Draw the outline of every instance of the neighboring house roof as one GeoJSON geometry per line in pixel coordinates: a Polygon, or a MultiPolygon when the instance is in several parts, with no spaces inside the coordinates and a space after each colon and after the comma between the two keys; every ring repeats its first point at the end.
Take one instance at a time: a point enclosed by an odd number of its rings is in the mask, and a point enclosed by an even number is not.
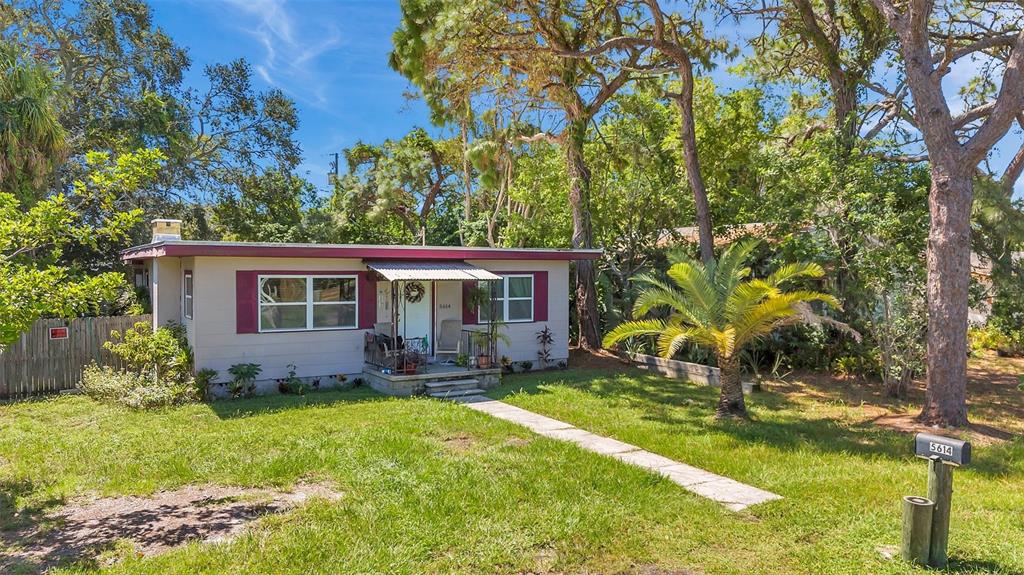
{"type": "MultiPolygon", "coordinates": [[[[971,252],[971,273],[980,278],[986,279],[992,276],[993,264],[990,260],[979,254],[971,252]]],[[[1015,262],[1024,261],[1024,252],[1013,252],[1010,257],[1015,262]]]]}
{"type": "MultiPolygon", "coordinates": [[[[730,225],[726,229],[715,234],[714,239],[714,245],[721,246],[730,243],[739,238],[750,236],[763,238],[768,237],[778,224],[756,222],[752,223],[730,225]]],[[[657,241],[657,247],[664,247],[681,242],[686,243],[699,243],[699,229],[695,226],[686,226],[663,231],[657,241]]]]}
{"type": "Polygon", "coordinates": [[[121,260],[126,261],[165,257],[209,256],[236,257],[290,257],[313,258],[356,258],[378,260],[452,260],[475,259],[505,260],[592,260],[600,257],[602,250],[594,249],[499,248],[435,246],[388,246],[380,245],[273,243],[169,240],[154,242],[130,248],[121,253],[121,260]]]}

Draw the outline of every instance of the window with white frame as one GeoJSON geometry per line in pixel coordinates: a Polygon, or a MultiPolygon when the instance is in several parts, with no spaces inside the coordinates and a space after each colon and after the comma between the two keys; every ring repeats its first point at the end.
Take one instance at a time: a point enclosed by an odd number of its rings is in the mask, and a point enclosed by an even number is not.
{"type": "Polygon", "coordinates": [[[193,319],[193,275],[191,271],[185,271],[183,279],[183,306],[184,318],[193,319]]]}
{"type": "Polygon", "coordinates": [[[277,331],[344,329],[357,327],[357,276],[281,275],[259,277],[259,299],[260,305],[259,326],[260,332],[277,331]]]}
{"type": "Polygon", "coordinates": [[[533,321],[534,296],[534,279],[532,274],[525,274],[521,275],[509,275],[503,276],[501,281],[490,281],[493,306],[481,306],[478,312],[478,320],[482,323],[487,323],[491,321],[491,309],[493,308],[495,320],[509,323],[533,321]]]}

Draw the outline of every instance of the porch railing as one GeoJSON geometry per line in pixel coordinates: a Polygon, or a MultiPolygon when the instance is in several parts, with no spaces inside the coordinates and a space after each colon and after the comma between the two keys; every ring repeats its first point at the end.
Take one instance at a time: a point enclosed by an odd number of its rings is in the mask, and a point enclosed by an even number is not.
{"type": "MultiPolygon", "coordinates": [[[[364,362],[372,368],[386,373],[403,374],[413,374],[426,363],[429,355],[429,350],[425,349],[425,343],[420,338],[403,341],[400,337],[396,343],[391,336],[367,330],[364,341],[364,362]]],[[[465,367],[486,369],[498,367],[497,356],[497,348],[492,334],[484,330],[463,329],[461,333],[461,357],[450,357],[446,355],[445,359],[460,363],[465,360],[465,367]]]]}

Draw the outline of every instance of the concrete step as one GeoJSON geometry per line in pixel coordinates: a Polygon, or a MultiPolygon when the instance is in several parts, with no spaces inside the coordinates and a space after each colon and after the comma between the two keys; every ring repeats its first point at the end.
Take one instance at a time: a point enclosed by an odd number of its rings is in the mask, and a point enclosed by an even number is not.
{"type": "Polygon", "coordinates": [[[481,395],[485,393],[484,390],[478,389],[461,389],[457,390],[428,392],[428,396],[433,398],[444,399],[477,395],[481,395]]]}
{"type": "Polygon", "coordinates": [[[424,384],[428,392],[462,389],[467,389],[476,388],[479,384],[479,380],[474,378],[469,378],[465,379],[461,379],[434,381],[428,382],[424,384]]]}

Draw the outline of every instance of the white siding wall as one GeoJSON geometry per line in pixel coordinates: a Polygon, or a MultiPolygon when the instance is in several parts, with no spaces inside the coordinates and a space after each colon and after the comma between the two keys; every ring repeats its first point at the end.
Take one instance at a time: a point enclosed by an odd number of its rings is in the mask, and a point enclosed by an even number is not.
{"type": "Polygon", "coordinates": [[[233,364],[246,362],[259,363],[263,369],[260,379],[275,379],[287,376],[288,364],[295,364],[298,377],[311,377],[361,373],[363,366],[363,329],[329,331],[241,334],[236,333],[236,271],[336,271],[340,272],[363,271],[366,267],[357,259],[311,259],[196,257],[194,266],[195,298],[194,329],[198,342],[195,352],[196,369],[209,368],[219,371],[221,382],[231,378],[225,371],[233,364]]]}
{"type": "Polygon", "coordinates": [[[181,322],[181,273],[180,258],[166,257],[155,259],[151,271],[151,298],[154,326],[159,327],[165,325],[170,321],[181,322]]]}
{"type": "Polygon", "coordinates": [[[547,325],[553,333],[554,342],[550,351],[552,362],[568,359],[569,324],[569,264],[565,261],[518,261],[466,260],[470,263],[495,272],[521,272],[548,271],[548,322],[510,323],[504,325],[504,332],[511,344],[499,342],[499,356],[504,355],[516,362],[523,361],[532,361],[535,369],[540,367],[537,363],[537,354],[539,347],[536,334],[547,325]]]}
{"type": "MultiPolygon", "coordinates": [[[[340,374],[358,374],[363,368],[363,329],[326,331],[250,334],[236,334],[236,301],[235,280],[237,271],[363,271],[366,267],[357,259],[321,259],[197,257],[190,261],[179,263],[178,258],[161,258],[157,260],[162,281],[168,276],[174,279],[157,289],[161,321],[166,320],[165,311],[173,309],[172,319],[181,321],[181,278],[183,269],[192,269],[194,276],[194,319],[187,324],[194,346],[196,369],[209,368],[219,371],[221,381],[229,379],[226,369],[235,363],[250,362],[261,364],[263,371],[259,379],[274,379],[286,376],[288,364],[294,363],[298,377],[316,377],[340,374]]],[[[514,361],[532,360],[537,368],[537,333],[547,325],[554,333],[555,342],[551,350],[552,362],[568,358],[569,277],[567,261],[500,261],[480,260],[469,262],[497,272],[548,271],[548,322],[508,323],[504,330],[512,345],[499,344],[499,355],[507,355],[514,361]]],[[[444,318],[462,319],[462,290],[460,282],[438,282],[436,286],[435,327],[444,318]]],[[[389,321],[388,313],[378,321],[389,321]]]]}

